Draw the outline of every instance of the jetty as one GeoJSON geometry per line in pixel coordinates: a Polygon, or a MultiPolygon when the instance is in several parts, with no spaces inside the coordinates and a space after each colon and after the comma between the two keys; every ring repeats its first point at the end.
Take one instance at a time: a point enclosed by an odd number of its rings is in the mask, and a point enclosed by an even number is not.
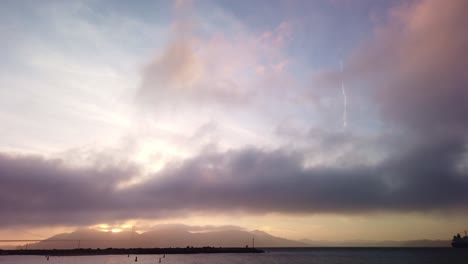
{"type": "Polygon", "coordinates": [[[157,254],[206,254],[229,253],[263,253],[264,251],[256,248],[242,247],[187,247],[185,248],[119,248],[93,249],[89,248],[87,249],[83,248],[73,249],[27,249],[5,250],[0,250],[0,255],[32,255],[55,256],[76,256],[99,255],[134,255],[157,254]]]}

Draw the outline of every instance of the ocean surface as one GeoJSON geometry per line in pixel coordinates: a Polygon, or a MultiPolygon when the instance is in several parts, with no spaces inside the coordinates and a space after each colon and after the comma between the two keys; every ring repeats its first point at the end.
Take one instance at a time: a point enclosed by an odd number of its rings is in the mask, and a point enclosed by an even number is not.
{"type": "Polygon", "coordinates": [[[127,255],[50,257],[48,262],[44,256],[0,256],[0,264],[29,264],[48,263],[76,264],[80,263],[89,264],[111,264],[134,263],[148,264],[151,263],[159,263],[159,258],[162,258],[160,263],[169,264],[219,264],[223,263],[230,264],[331,264],[347,263],[354,264],[360,263],[371,264],[393,264],[397,263],[410,264],[422,263],[426,264],[437,263],[445,264],[448,263],[468,263],[468,249],[440,248],[310,248],[306,249],[266,249],[266,253],[258,254],[204,254],[182,255],[168,255],[164,258],[160,255],[127,255]],[[135,263],[135,257],[139,258],[135,263]]]}

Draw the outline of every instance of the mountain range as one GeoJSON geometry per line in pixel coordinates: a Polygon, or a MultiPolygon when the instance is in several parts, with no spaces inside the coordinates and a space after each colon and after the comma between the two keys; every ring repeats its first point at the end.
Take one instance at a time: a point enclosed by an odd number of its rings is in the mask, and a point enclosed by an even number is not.
{"type": "Polygon", "coordinates": [[[241,247],[252,246],[252,242],[257,247],[308,247],[306,243],[273,236],[267,233],[256,230],[251,232],[242,230],[221,230],[202,232],[191,232],[183,228],[177,227],[166,227],[142,233],[132,232],[121,232],[117,233],[109,232],[103,232],[91,229],[85,229],[79,230],[69,233],[64,233],[56,235],[36,243],[27,244],[27,249],[46,249],[85,248],[157,248],[180,247],[203,247],[207,246],[214,247],[241,247]]]}
{"type": "MultiPolygon", "coordinates": [[[[181,247],[203,247],[207,246],[214,247],[250,247],[254,244],[255,247],[450,247],[450,241],[446,240],[420,240],[398,241],[377,241],[361,240],[337,241],[311,240],[305,239],[297,241],[274,236],[262,231],[257,230],[253,231],[247,231],[240,229],[236,229],[193,231],[182,225],[164,225],[153,228],[153,230],[141,233],[126,231],[116,233],[110,232],[106,232],[90,229],[80,229],[70,233],[64,233],[56,235],[36,243],[27,244],[27,249],[55,249],[78,248],[158,248],[181,247]]],[[[25,248],[25,245],[20,248],[25,248]]]]}

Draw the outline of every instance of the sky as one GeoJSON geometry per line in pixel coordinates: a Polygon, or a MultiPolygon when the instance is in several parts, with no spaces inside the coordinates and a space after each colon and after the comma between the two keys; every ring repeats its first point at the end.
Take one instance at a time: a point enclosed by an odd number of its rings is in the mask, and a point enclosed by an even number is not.
{"type": "Polygon", "coordinates": [[[85,0],[77,1],[7,1],[0,2],[0,236],[7,240],[43,237],[80,228],[149,230],[159,224],[181,223],[195,227],[236,226],[249,230],[258,229],[290,239],[334,240],[375,240],[448,239],[467,228],[468,206],[468,45],[468,0],[404,0],[230,1],[226,0],[128,1],[85,0]]]}

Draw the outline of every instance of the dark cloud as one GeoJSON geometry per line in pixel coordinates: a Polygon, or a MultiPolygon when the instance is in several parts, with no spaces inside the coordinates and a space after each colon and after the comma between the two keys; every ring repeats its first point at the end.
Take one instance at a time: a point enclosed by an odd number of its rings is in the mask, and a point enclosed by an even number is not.
{"type": "Polygon", "coordinates": [[[266,152],[255,149],[247,149],[235,152],[219,153],[194,159],[173,170],[167,171],[165,176],[156,181],[137,188],[138,192],[149,197],[155,195],[162,199],[155,202],[161,207],[169,206],[173,208],[179,207],[172,200],[171,193],[177,192],[177,203],[184,201],[185,206],[191,209],[217,212],[238,209],[255,213],[278,212],[312,213],[325,212],[360,212],[386,210],[395,211],[419,211],[464,208],[468,195],[462,190],[467,187],[467,177],[454,170],[457,155],[450,156],[454,147],[459,147],[458,142],[449,142],[442,140],[436,144],[414,149],[407,153],[400,153],[399,158],[393,158],[375,167],[333,168],[303,168],[303,154],[282,151],[266,152]]]}
{"type": "MultiPolygon", "coordinates": [[[[0,222],[4,225],[9,225],[25,223],[44,224],[55,223],[80,222],[95,211],[104,211],[117,209],[123,197],[115,196],[115,186],[121,181],[137,173],[136,168],[122,166],[121,168],[80,168],[66,166],[61,160],[48,160],[34,156],[12,156],[0,154],[0,210],[2,214],[0,222]],[[81,217],[82,213],[88,216],[81,217]]],[[[95,214],[98,220],[102,213],[95,214]]]]}
{"type": "Polygon", "coordinates": [[[117,188],[118,183],[131,177],[135,170],[109,168],[98,170],[65,167],[61,162],[25,157],[10,157],[2,154],[0,161],[1,216],[0,223],[4,226],[22,224],[84,224],[133,218],[156,218],[190,214],[195,212],[214,213],[227,213],[238,211],[256,214],[273,212],[288,213],[321,213],[325,212],[354,213],[381,211],[420,211],[466,209],[467,200],[468,176],[454,169],[457,158],[452,148],[461,148],[457,141],[448,142],[444,139],[439,142],[410,151],[374,167],[334,168],[303,168],[304,154],[285,150],[267,151],[252,149],[205,154],[170,167],[157,174],[149,181],[122,189],[117,188]]]}

